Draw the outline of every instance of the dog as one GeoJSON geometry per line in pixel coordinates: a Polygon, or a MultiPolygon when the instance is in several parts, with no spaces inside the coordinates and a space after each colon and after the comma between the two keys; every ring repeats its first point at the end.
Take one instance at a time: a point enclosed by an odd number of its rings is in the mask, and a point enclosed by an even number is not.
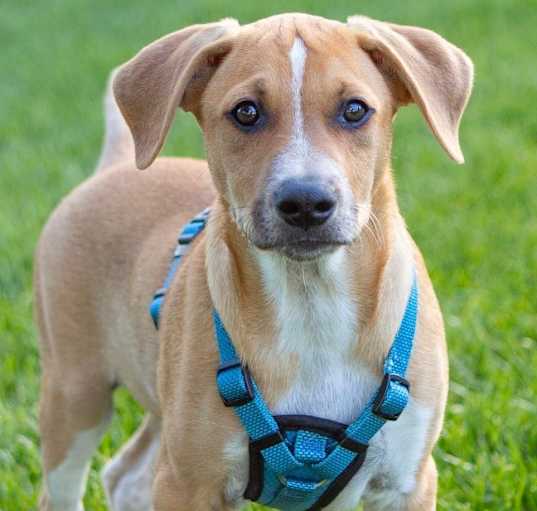
{"type": "MultiPolygon", "coordinates": [[[[471,91],[474,67],[465,53],[428,29],[392,24],[358,16],[343,23],[303,14],[282,14],[242,26],[232,19],[188,27],[153,42],[113,73],[106,97],[106,136],[96,173],[67,196],[52,214],[41,235],[35,260],[35,299],[42,368],[40,423],[44,477],[40,503],[41,511],[80,511],[90,459],[109,423],[114,388],[125,386],[148,413],[138,431],[103,470],[103,482],[111,510],[199,511],[240,509],[251,474],[249,437],[234,410],[225,407],[214,380],[219,366],[212,311],[216,311],[271,413],[314,417],[346,426],[356,419],[382,382],[384,362],[400,326],[414,281],[419,289],[419,306],[407,376],[411,395],[398,420],[388,421],[371,440],[361,467],[331,501],[310,509],[352,510],[362,501],[367,510],[432,510],[436,508],[437,470],[431,453],[441,430],[448,389],[448,364],[442,316],[422,258],[399,212],[391,169],[392,122],[399,108],[413,101],[419,108],[436,139],[454,161],[464,163],[457,131],[471,91]],[[194,115],[202,129],[208,161],[158,157],[178,107],[194,115]],[[146,310],[168,271],[179,228],[206,207],[211,207],[206,229],[193,241],[167,291],[157,330],[146,310]]],[[[325,441],[311,433],[303,441],[325,441]]]]}

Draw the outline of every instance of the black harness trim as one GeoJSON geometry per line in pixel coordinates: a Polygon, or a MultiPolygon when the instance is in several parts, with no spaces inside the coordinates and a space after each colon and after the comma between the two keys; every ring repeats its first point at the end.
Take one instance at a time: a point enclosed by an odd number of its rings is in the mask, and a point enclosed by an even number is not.
{"type": "Polygon", "coordinates": [[[368,446],[357,442],[345,436],[346,425],[338,422],[306,415],[280,415],[274,417],[279,427],[280,431],[249,443],[249,481],[243,497],[252,501],[258,500],[262,493],[264,477],[264,464],[261,451],[285,440],[282,431],[291,431],[306,430],[330,437],[348,450],[358,454],[354,460],[328,487],[313,507],[309,511],[317,511],[330,504],[344,488],[364,462],[368,446]]]}

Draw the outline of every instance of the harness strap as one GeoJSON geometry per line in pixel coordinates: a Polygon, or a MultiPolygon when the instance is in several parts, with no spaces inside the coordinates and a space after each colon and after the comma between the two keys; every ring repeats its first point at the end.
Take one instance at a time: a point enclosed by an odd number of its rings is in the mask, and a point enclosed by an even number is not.
{"type": "Polygon", "coordinates": [[[159,326],[161,308],[163,304],[167,290],[171,284],[173,278],[179,267],[182,258],[189,250],[190,244],[200,232],[204,229],[210,212],[209,207],[197,215],[187,224],[183,228],[178,236],[177,245],[174,252],[167,275],[162,287],[156,291],[150,304],[149,308],[149,312],[157,331],[159,326]]]}
{"type": "MultiPolygon", "coordinates": [[[[393,421],[398,419],[408,403],[409,397],[409,383],[405,378],[406,372],[412,351],[417,319],[418,307],[418,290],[417,281],[415,276],[413,282],[405,312],[391,348],[385,360],[383,381],[376,395],[371,399],[362,413],[355,422],[351,423],[346,431],[346,436],[356,442],[367,445],[373,436],[379,431],[386,421],[393,421]]],[[[340,448],[341,444],[332,452],[331,456],[337,456],[340,448]]]]}
{"type": "MultiPolygon", "coordinates": [[[[265,465],[280,476],[280,491],[274,493],[265,484],[258,500],[273,507],[291,509],[289,503],[298,500],[302,504],[295,509],[320,509],[330,503],[337,495],[363,462],[362,454],[372,438],[388,420],[397,420],[409,401],[409,383],[404,379],[411,354],[416,326],[419,294],[415,277],[402,321],[384,364],[384,378],[378,391],[355,421],[348,426],[343,437],[329,454],[317,452],[312,454],[316,462],[306,463],[322,480],[316,481],[307,481],[288,478],[284,476],[305,467],[306,460],[299,454],[291,452],[274,419],[262,397],[246,366],[242,365],[228,334],[217,311],[213,310],[213,316],[217,345],[220,353],[221,364],[217,376],[217,385],[224,403],[234,409],[252,442],[266,441],[267,445],[261,452],[265,465]],[[341,477],[348,480],[342,484],[341,477]],[[332,483],[326,488],[326,482],[332,483]]],[[[305,448],[299,441],[299,451],[305,448]]]]}

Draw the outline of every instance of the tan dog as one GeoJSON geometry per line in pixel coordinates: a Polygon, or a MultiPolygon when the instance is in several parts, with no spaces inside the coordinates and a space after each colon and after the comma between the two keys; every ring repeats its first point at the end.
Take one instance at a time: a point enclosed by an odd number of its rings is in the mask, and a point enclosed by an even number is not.
{"type": "Polygon", "coordinates": [[[89,460],[110,420],[114,387],[125,385],[148,412],[138,433],[104,469],[104,481],[110,507],[115,510],[196,511],[239,509],[248,479],[247,436],[232,411],[223,406],[214,382],[218,361],[210,312],[215,306],[273,412],[307,414],[347,423],[353,421],[380,384],[383,362],[401,320],[415,268],[420,286],[420,309],[414,351],[410,362],[411,402],[398,421],[387,424],[373,439],[363,467],[328,509],[351,510],[363,499],[366,509],[434,510],[437,474],[431,452],[441,429],[448,385],[448,365],[441,314],[423,262],[398,210],[390,166],[393,119],[399,107],[415,101],[442,147],[460,164],[463,160],[458,141],[458,126],[472,86],[472,64],[463,52],[431,31],[355,17],[346,24],[301,14],[285,14],[240,27],[234,20],[186,28],[152,43],[118,71],[113,86],[118,105],[132,133],[134,144],[110,94],[107,98],[107,137],[98,173],[69,194],[53,214],[42,234],[36,257],[35,288],[43,372],[40,416],[44,469],[41,510],[80,511],[89,460]],[[180,227],[210,203],[212,208],[208,229],[198,238],[169,289],[158,333],[146,312],[154,291],[162,285],[180,227]],[[194,113],[203,131],[209,162],[168,158],[156,159],[178,107],[194,113]],[[135,149],[138,168],[152,167],[145,173],[136,172],[132,161],[135,149]]]}

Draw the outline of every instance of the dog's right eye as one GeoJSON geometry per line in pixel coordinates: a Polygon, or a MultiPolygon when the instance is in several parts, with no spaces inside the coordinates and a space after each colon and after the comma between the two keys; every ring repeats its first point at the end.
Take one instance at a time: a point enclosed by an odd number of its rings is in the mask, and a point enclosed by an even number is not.
{"type": "Polygon", "coordinates": [[[231,112],[233,119],[241,126],[246,128],[250,128],[257,124],[260,118],[260,114],[259,107],[252,101],[242,101],[234,107],[234,108],[231,112]]]}

